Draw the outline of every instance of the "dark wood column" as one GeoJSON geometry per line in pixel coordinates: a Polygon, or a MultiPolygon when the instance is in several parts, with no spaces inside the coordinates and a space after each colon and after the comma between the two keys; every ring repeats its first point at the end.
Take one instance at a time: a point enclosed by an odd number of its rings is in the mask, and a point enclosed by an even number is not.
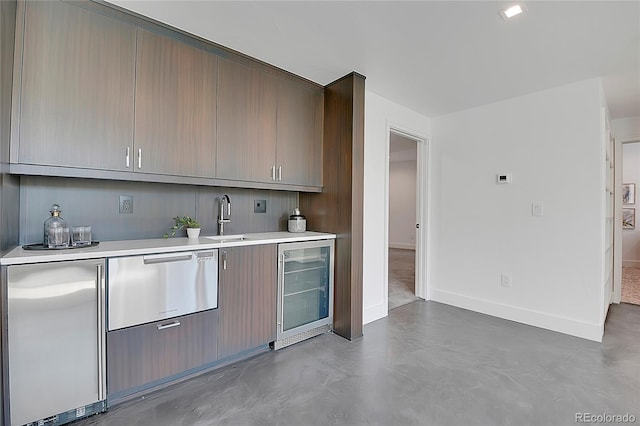
{"type": "Polygon", "coordinates": [[[324,133],[323,144],[323,190],[321,194],[300,193],[300,207],[307,220],[309,230],[335,233],[337,237],[335,255],[334,332],[352,341],[362,336],[363,218],[364,122],[365,77],[354,72],[332,83],[325,87],[324,133]]]}

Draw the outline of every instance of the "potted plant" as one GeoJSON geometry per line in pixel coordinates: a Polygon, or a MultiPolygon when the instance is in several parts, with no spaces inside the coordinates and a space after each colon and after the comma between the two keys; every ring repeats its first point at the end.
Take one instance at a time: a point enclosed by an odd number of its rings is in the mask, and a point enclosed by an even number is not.
{"type": "Polygon", "coordinates": [[[181,229],[187,229],[188,238],[198,238],[201,228],[201,224],[194,219],[189,216],[185,216],[181,217],[177,216],[173,218],[175,223],[164,236],[166,239],[170,236],[175,236],[177,231],[181,229]]]}

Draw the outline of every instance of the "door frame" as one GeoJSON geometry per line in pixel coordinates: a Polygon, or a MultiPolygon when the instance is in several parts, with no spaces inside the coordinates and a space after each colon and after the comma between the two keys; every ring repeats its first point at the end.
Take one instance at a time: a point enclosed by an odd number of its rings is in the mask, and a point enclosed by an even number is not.
{"type": "Polygon", "coordinates": [[[420,225],[416,232],[415,286],[415,295],[426,300],[430,299],[429,284],[429,265],[428,259],[429,235],[429,217],[428,213],[429,205],[429,179],[430,139],[421,133],[387,121],[386,126],[385,159],[385,188],[384,192],[385,200],[384,247],[385,251],[384,262],[384,302],[385,316],[388,315],[388,301],[389,281],[388,277],[389,265],[388,261],[389,245],[389,191],[390,183],[389,179],[390,137],[392,132],[417,142],[416,193],[416,223],[420,225]]]}
{"type": "Polygon", "coordinates": [[[612,303],[620,304],[621,300],[622,274],[623,261],[622,252],[622,198],[623,172],[623,151],[622,146],[625,144],[640,143],[640,138],[619,139],[615,138],[614,141],[614,233],[613,290],[612,303]]]}

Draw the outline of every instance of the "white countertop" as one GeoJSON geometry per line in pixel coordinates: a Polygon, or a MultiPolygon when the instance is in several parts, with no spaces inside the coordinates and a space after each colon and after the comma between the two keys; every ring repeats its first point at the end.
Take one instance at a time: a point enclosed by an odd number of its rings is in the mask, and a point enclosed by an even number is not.
{"type": "MultiPolygon", "coordinates": [[[[314,232],[296,233],[282,232],[269,232],[265,233],[252,233],[242,234],[246,239],[222,242],[210,239],[203,235],[199,239],[178,238],[166,238],[99,242],[97,246],[86,248],[54,250],[25,250],[18,246],[0,259],[0,265],[11,265],[58,261],[113,257],[186,251],[241,246],[309,241],[329,239],[335,239],[337,235],[333,234],[314,232]]],[[[228,235],[227,238],[233,238],[233,235],[228,235]]]]}

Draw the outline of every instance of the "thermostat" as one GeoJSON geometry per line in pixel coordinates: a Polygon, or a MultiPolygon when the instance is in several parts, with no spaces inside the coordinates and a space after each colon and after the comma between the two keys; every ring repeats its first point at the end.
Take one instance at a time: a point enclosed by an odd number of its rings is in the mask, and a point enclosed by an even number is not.
{"type": "Polygon", "coordinates": [[[509,172],[508,174],[497,174],[497,176],[496,180],[498,184],[507,184],[512,182],[512,176],[509,172]]]}

